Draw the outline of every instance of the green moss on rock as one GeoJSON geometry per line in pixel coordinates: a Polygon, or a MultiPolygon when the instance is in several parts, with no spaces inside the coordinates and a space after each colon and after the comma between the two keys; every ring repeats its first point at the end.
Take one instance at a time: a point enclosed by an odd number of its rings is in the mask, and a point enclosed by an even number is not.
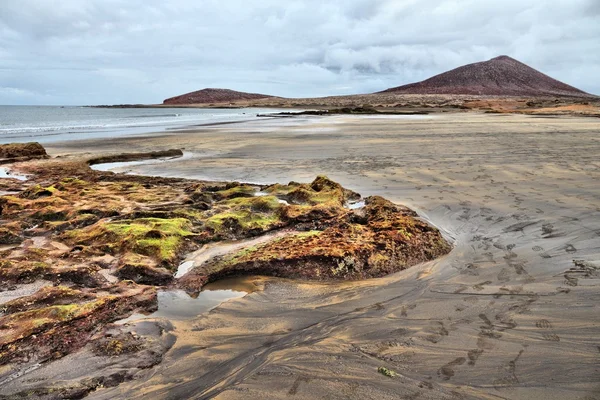
{"type": "Polygon", "coordinates": [[[288,235],[259,246],[247,248],[239,252],[216,259],[200,267],[196,273],[208,275],[208,281],[221,277],[240,274],[261,274],[312,279],[360,279],[381,276],[401,270],[418,263],[430,260],[448,252],[450,248],[437,230],[426,223],[415,218],[412,211],[399,207],[380,197],[373,197],[365,200],[366,205],[359,215],[349,211],[339,215],[324,229],[288,235]]]}
{"type": "Polygon", "coordinates": [[[114,253],[119,251],[128,250],[144,255],[155,257],[159,263],[164,262],[168,263],[173,261],[185,246],[185,239],[196,235],[188,229],[192,228],[189,220],[182,218],[165,219],[161,218],[139,218],[134,220],[126,220],[111,222],[101,222],[89,227],[68,232],[63,236],[74,244],[92,245],[99,244],[114,253]]]}
{"type": "Polygon", "coordinates": [[[256,191],[255,188],[249,185],[239,184],[235,183],[234,185],[228,185],[229,187],[225,189],[217,191],[213,193],[213,197],[217,200],[221,200],[237,198],[242,197],[253,197],[256,191]]]}

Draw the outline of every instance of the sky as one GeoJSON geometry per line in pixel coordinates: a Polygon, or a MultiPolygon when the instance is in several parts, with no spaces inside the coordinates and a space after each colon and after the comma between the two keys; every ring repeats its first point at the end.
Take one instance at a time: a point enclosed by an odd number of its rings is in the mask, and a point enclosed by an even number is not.
{"type": "Polygon", "coordinates": [[[0,104],[74,105],[138,103],[159,103],[166,98],[207,87],[223,88],[288,97],[308,97],[368,93],[421,80],[464,64],[486,60],[501,55],[509,55],[557,79],[591,93],[600,94],[600,0],[339,0],[167,0],[0,0],[0,104]]]}

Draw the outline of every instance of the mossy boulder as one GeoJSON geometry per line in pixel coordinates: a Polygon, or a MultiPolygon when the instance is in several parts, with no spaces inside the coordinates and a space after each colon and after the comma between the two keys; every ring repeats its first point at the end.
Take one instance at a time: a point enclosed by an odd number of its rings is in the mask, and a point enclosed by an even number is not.
{"type": "Polygon", "coordinates": [[[284,226],[287,224],[281,219],[280,212],[283,206],[275,196],[264,196],[258,197],[254,196],[252,197],[238,197],[225,200],[220,202],[214,206],[211,212],[206,214],[205,226],[219,238],[230,239],[253,236],[273,230],[284,226]]]}
{"type": "Polygon", "coordinates": [[[321,204],[343,206],[349,201],[360,199],[360,194],[344,188],[339,184],[320,174],[314,181],[309,184],[303,184],[291,182],[287,185],[283,185],[277,184],[266,187],[264,191],[279,198],[286,200],[292,204],[303,205],[316,205],[321,204]]]}
{"type": "Polygon", "coordinates": [[[52,186],[44,187],[38,184],[33,186],[32,186],[27,189],[21,193],[19,197],[26,199],[33,200],[38,199],[43,197],[47,197],[51,196],[59,190],[52,186]]]}
{"type": "Polygon", "coordinates": [[[240,184],[236,182],[234,182],[227,185],[223,190],[219,190],[212,193],[212,197],[216,200],[222,200],[238,198],[243,197],[252,197],[255,195],[256,189],[252,186],[244,184],[240,184]]]}
{"type": "Polygon", "coordinates": [[[415,218],[416,214],[410,210],[398,206],[380,197],[371,197],[366,199],[364,209],[355,212],[351,211],[338,216],[330,225],[321,230],[296,233],[281,237],[262,245],[244,249],[238,252],[214,259],[194,270],[181,280],[181,288],[192,289],[194,280],[200,281],[199,277],[204,276],[207,282],[229,276],[244,274],[259,274],[291,278],[348,280],[378,277],[401,270],[418,263],[431,260],[450,251],[450,246],[443,238],[438,230],[421,220],[415,218]]]}
{"type": "Polygon", "coordinates": [[[30,283],[42,278],[51,271],[50,265],[44,262],[38,261],[0,260],[0,281],[3,283],[30,283]]]}
{"type": "Polygon", "coordinates": [[[40,158],[47,158],[48,156],[43,146],[36,142],[32,142],[28,143],[18,143],[4,144],[0,145],[0,162],[5,160],[9,162],[40,158]]]}

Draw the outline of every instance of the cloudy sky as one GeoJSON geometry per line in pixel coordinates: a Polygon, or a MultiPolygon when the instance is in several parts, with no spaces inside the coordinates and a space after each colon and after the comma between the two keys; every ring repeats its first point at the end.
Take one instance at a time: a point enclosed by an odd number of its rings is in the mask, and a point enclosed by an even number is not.
{"type": "Polygon", "coordinates": [[[0,0],[0,104],[82,104],[157,103],[168,97],[207,87],[219,87],[291,97],[319,96],[371,92],[419,80],[461,65],[507,54],[553,77],[589,92],[600,94],[600,0],[338,0],[167,0],[0,0]]]}

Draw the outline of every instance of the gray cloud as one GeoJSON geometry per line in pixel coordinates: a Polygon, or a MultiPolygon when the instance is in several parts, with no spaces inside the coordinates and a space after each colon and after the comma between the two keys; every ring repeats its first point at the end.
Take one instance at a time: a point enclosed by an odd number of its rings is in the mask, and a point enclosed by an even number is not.
{"type": "Polygon", "coordinates": [[[0,104],[85,104],[139,102],[159,102],[164,98],[205,87],[221,87],[286,96],[315,96],[371,92],[419,80],[466,63],[480,61],[502,54],[508,54],[552,76],[589,92],[600,93],[600,4],[597,0],[506,0],[499,2],[472,0],[348,0],[344,1],[298,0],[293,2],[224,0],[63,0],[59,2],[32,0],[2,0],[0,15],[0,104]]]}

